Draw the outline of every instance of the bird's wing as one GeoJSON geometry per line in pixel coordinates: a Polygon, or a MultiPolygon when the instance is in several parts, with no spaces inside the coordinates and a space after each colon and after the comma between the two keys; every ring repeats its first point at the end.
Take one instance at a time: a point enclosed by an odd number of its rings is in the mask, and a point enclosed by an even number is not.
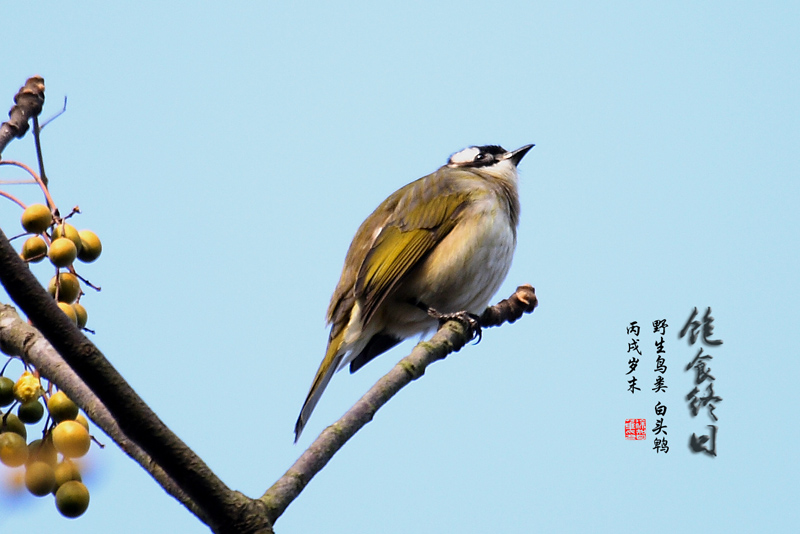
{"type": "Polygon", "coordinates": [[[355,284],[355,295],[364,299],[362,321],[365,325],[381,303],[404,278],[456,225],[459,213],[467,204],[470,194],[462,188],[448,188],[448,183],[434,183],[435,174],[408,185],[410,190],[406,192],[374,240],[361,265],[355,284]]]}
{"type": "MultiPolygon", "coordinates": [[[[328,309],[328,320],[332,325],[326,355],[319,367],[295,427],[296,442],[330,379],[339,366],[346,351],[342,348],[356,300],[362,299],[361,324],[366,325],[379,305],[404,278],[456,225],[459,213],[470,200],[469,184],[463,179],[473,175],[465,172],[456,175],[462,180],[452,181],[438,171],[409,184],[392,194],[362,223],[348,251],[344,268],[328,309]]],[[[454,170],[447,176],[454,176],[454,170]]]]}

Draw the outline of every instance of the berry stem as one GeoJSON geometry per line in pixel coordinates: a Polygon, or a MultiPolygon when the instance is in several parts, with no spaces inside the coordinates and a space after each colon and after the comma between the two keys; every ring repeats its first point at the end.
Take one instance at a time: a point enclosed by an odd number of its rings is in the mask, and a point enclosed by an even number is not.
{"type": "Polygon", "coordinates": [[[26,209],[27,206],[18,199],[12,195],[1,190],[0,191],[0,196],[4,197],[19,205],[23,210],[26,209]]]}
{"type": "Polygon", "coordinates": [[[46,185],[35,171],[34,171],[28,166],[23,163],[11,160],[0,160],[0,165],[12,165],[21,168],[30,174],[38,184],[42,190],[48,204],[52,211],[56,212],[56,205],[52,198],[46,185]]]}

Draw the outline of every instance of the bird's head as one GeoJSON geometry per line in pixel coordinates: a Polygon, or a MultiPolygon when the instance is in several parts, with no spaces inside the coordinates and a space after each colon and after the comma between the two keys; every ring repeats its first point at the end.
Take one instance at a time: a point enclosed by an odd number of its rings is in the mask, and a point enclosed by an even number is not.
{"type": "Polygon", "coordinates": [[[452,168],[471,169],[489,174],[498,178],[508,178],[516,175],[516,167],[522,159],[534,145],[530,144],[513,151],[507,151],[499,145],[474,146],[466,148],[452,155],[446,166],[452,168]]]}

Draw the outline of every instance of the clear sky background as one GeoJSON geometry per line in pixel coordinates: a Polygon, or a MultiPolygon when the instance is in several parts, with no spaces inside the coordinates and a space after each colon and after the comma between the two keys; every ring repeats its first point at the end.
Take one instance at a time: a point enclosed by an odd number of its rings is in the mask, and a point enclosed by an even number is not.
{"type": "MultiPolygon", "coordinates": [[[[41,74],[47,82],[45,117],[55,113],[68,95],[68,112],[43,131],[44,152],[53,194],[62,211],[79,204],[78,228],[92,227],[104,242],[104,256],[80,271],[104,290],[84,297],[94,341],[161,418],[231,487],[257,497],[282,474],[320,431],[338,417],[413,346],[407,342],[352,375],[336,374],[298,445],[292,445],[293,425],[326,346],[324,314],[354,230],[379,202],[402,185],[436,169],[465,145],[536,146],[520,164],[522,215],[515,261],[495,301],[527,282],[535,285],[541,306],[516,324],[486,331],[482,342],[440,362],[388,404],[307,487],[276,524],[277,532],[560,532],[795,531],[798,523],[797,329],[800,142],[800,5],[796,2],[405,2],[388,3],[272,2],[26,2],[1,5],[6,47],[0,63],[0,108],[6,110],[28,75],[41,74]],[[718,402],[717,459],[689,452],[688,438],[711,422],[705,411],[692,419],[685,400],[694,378],[682,369],[697,352],[678,333],[694,307],[713,307],[714,335],[725,343],[709,351],[718,402]],[[627,324],[667,318],[667,393],[653,394],[653,331],[642,329],[643,365],[636,395],[627,392],[627,324]],[[655,401],[667,404],[668,454],[652,451],[655,401]],[[624,420],[648,418],[647,441],[625,441],[624,420]]],[[[108,447],[92,454],[90,510],[79,520],[62,519],[49,499],[0,497],[0,529],[71,533],[206,532],[205,528],[101,434],[108,447]]],[[[3,156],[35,163],[30,137],[13,143],[3,156]]],[[[20,213],[10,202],[1,203],[0,226],[15,234],[20,213]]],[[[12,189],[28,203],[41,200],[33,186],[12,189]]],[[[51,277],[48,267],[35,267],[42,281],[51,277]]],[[[2,168],[0,180],[21,176],[2,168]]]]}

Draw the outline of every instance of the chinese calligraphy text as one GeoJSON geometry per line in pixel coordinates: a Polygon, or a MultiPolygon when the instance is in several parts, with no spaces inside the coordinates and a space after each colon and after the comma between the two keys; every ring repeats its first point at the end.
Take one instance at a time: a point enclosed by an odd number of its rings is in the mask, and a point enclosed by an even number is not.
{"type": "MultiPolygon", "coordinates": [[[[686,337],[690,346],[694,346],[699,339],[704,347],[700,347],[697,353],[685,368],[686,371],[694,370],[693,389],[685,396],[691,416],[696,417],[703,408],[711,420],[716,423],[718,418],[714,411],[718,403],[724,399],[715,394],[714,387],[715,378],[711,373],[710,363],[713,358],[710,354],[704,353],[704,348],[708,350],[723,344],[722,339],[710,339],[713,335],[713,323],[714,319],[711,315],[711,310],[709,306],[702,318],[702,321],[698,320],[698,311],[695,307],[686,323],[679,333],[679,339],[686,337]],[[700,390],[705,386],[705,396],[700,390]]],[[[717,424],[706,425],[709,430],[707,435],[698,436],[694,433],[690,436],[689,443],[690,450],[694,453],[704,453],[714,458],[717,454],[716,450],[717,424]]]]}

